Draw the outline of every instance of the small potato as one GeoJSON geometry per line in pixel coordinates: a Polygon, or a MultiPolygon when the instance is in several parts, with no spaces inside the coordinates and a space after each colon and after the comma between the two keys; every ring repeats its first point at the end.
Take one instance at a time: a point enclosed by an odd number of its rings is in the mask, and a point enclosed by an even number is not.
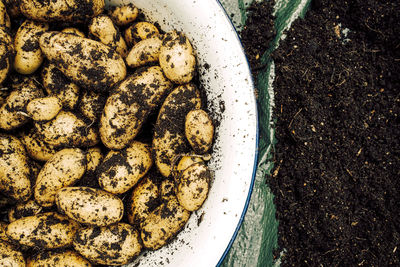
{"type": "Polygon", "coordinates": [[[203,154],[207,152],[211,147],[213,139],[214,131],[214,127],[211,119],[205,110],[197,109],[198,110],[193,110],[188,113],[185,120],[185,136],[195,152],[199,154],[203,154]]]}
{"type": "Polygon", "coordinates": [[[104,190],[114,194],[120,194],[124,193],[133,187],[148,171],[152,165],[152,160],[150,147],[146,144],[134,141],[127,148],[121,151],[110,151],[105,158],[99,167],[98,172],[99,184],[104,190]]]}
{"type": "Polygon", "coordinates": [[[97,130],[93,127],[84,122],[81,118],[77,117],[74,113],[65,111],[60,111],[58,115],[52,120],[47,122],[36,122],[35,126],[38,132],[41,133],[45,142],[56,147],[65,146],[81,147],[92,146],[96,145],[99,141],[97,130]]]}
{"type": "Polygon", "coordinates": [[[49,213],[37,214],[39,215],[25,217],[10,223],[7,228],[7,234],[12,240],[16,241],[21,245],[32,247],[39,247],[48,249],[52,249],[64,247],[71,245],[74,236],[79,227],[78,223],[68,219],[67,217],[54,212],[47,212],[49,213]]]}
{"type": "Polygon", "coordinates": [[[130,4],[119,6],[115,6],[110,8],[108,12],[108,14],[116,25],[119,26],[124,26],[129,24],[133,22],[137,17],[139,13],[139,11],[137,7],[135,7],[132,3],[128,3],[130,4]]]}
{"type": "Polygon", "coordinates": [[[55,96],[49,96],[47,97],[37,98],[30,101],[26,107],[27,113],[33,120],[38,121],[47,121],[52,119],[59,113],[62,108],[62,105],[60,100],[55,96]]]}
{"type": "Polygon", "coordinates": [[[103,155],[100,148],[96,147],[92,147],[94,148],[89,148],[86,153],[86,162],[87,160],[86,174],[94,174],[99,166],[103,159],[103,155]]]}
{"type": "Polygon", "coordinates": [[[57,252],[53,251],[44,251],[37,255],[32,258],[27,258],[27,267],[91,267],[92,265],[90,262],[76,252],[72,250],[68,250],[66,251],[57,252]]]}
{"type": "Polygon", "coordinates": [[[196,61],[193,50],[188,38],[182,33],[175,31],[165,33],[162,45],[160,49],[160,53],[159,58],[160,65],[164,72],[167,78],[175,83],[180,84],[184,84],[190,82],[194,76],[195,70],[196,61]]]}
{"type": "Polygon", "coordinates": [[[146,39],[159,34],[159,31],[155,25],[148,22],[139,22],[135,24],[126,29],[125,32],[124,36],[127,44],[130,47],[134,45],[138,42],[142,40],[146,39]]]}
{"type": "Polygon", "coordinates": [[[80,101],[79,107],[78,107],[80,112],[86,117],[92,121],[97,121],[102,111],[106,101],[106,97],[105,96],[93,91],[84,91],[80,101]]]}
{"type": "Polygon", "coordinates": [[[28,202],[24,203],[20,203],[15,206],[9,210],[8,214],[8,218],[10,222],[12,222],[22,218],[25,217],[36,215],[40,213],[42,209],[42,207],[33,200],[29,200],[28,202]]]}
{"type": "Polygon", "coordinates": [[[166,202],[171,198],[176,198],[175,195],[175,185],[174,181],[168,179],[164,179],[160,185],[160,192],[161,200],[165,202],[166,202]]]}
{"type": "Polygon", "coordinates": [[[126,74],[126,66],[124,61],[120,54],[110,47],[100,42],[66,33],[53,31],[42,34],[39,41],[40,47],[47,58],[50,62],[55,64],[58,69],[66,76],[81,87],[95,90],[101,92],[108,92],[113,85],[125,78],[126,74]]]}
{"type": "Polygon", "coordinates": [[[49,25],[45,23],[37,22],[30,20],[26,20],[19,28],[15,37],[15,49],[16,53],[13,66],[16,71],[22,74],[31,74],[39,68],[42,63],[44,58],[41,50],[39,46],[39,39],[42,34],[48,30],[49,25]]]}
{"type": "Polygon", "coordinates": [[[59,151],[51,158],[47,161],[40,171],[35,185],[34,196],[38,204],[44,207],[49,207],[54,204],[57,191],[62,188],[72,185],[78,181],[83,175],[86,169],[86,155],[80,148],[67,148],[59,151]]]}
{"type": "Polygon", "coordinates": [[[74,34],[78,36],[83,37],[83,38],[86,37],[84,33],[78,29],[73,27],[67,27],[69,28],[65,28],[60,32],[74,34]]]}
{"type": "Polygon", "coordinates": [[[143,242],[144,247],[152,250],[156,250],[160,248],[169,242],[172,238],[176,236],[180,230],[184,227],[190,216],[190,212],[186,210],[181,206],[175,198],[171,198],[168,202],[162,204],[150,214],[142,224],[141,227],[141,238],[143,242]]]}
{"type": "Polygon", "coordinates": [[[104,9],[105,4],[104,0],[54,0],[50,1],[36,0],[20,0],[20,9],[22,14],[31,19],[39,21],[52,22],[54,21],[75,23],[80,22],[84,22],[102,13],[104,9]]]}
{"type": "Polygon", "coordinates": [[[7,12],[6,7],[2,0],[0,0],[0,27],[5,27],[10,30],[11,24],[10,18],[7,12]]]}
{"type": "Polygon", "coordinates": [[[90,227],[79,230],[75,238],[73,245],[75,250],[95,264],[113,265],[122,265],[131,262],[141,251],[141,245],[139,235],[135,228],[128,224],[124,223],[119,223],[104,227],[90,227]]]}
{"type": "Polygon", "coordinates": [[[128,52],[128,49],[124,39],[120,33],[118,28],[114,26],[113,22],[110,17],[105,15],[101,15],[92,19],[91,23],[89,25],[89,32],[94,36],[100,40],[103,44],[110,46],[116,49],[117,52],[124,58],[125,58],[128,52]]]}
{"type": "Polygon", "coordinates": [[[159,191],[156,185],[147,177],[146,177],[136,186],[132,192],[129,203],[128,208],[128,220],[130,224],[139,227],[141,223],[145,220],[152,210],[153,211],[159,204],[159,191]]]}
{"type": "Polygon", "coordinates": [[[81,223],[100,226],[106,226],[120,221],[124,212],[124,208],[122,200],[116,196],[108,192],[102,190],[85,187],[67,187],[57,191],[56,202],[58,209],[69,217],[81,223]]]}
{"type": "Polygon", "coordinates": [[[42,161],[46,161],[50,159],[58,150],[57,148],[44,142],[43,137],[39,134],[33,128],[29,133],[25,134],[22,134],[21,139],[21,140],[25,146],[27,152],[30,157],[35,160],[42,161]]]}
{"type": "Polygon", "coordinates": [[[25,267],[26,265],[25,260],[22,253],[15,248],[15,247],[8,243],[4,241],[0,240],[0,266],[9,267],[25,267]]]}
{"type": "Polygon", "coordinates": [[[141,41],[140,41],[133,46],[126,58],[126,62],[129,67],[133,68],[137,67],[153,62],[158,62],[160,53],[160,49],[162,42],[162,35],[157,35],[141,41]]]}

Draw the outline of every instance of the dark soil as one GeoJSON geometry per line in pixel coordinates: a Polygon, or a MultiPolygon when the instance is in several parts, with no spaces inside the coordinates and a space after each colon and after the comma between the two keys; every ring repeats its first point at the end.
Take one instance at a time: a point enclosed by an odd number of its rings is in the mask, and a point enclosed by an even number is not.
{"type": "MultiPolygon", "coordinates": [[[[274,112],[276,124],[275,168],[267,179],[274,194],[279,224],[279,248],[276,255],[284,249],[281,266],[400,266],[400,214],[398,206],[400,202],[400,64],[400,2],[388,0],[362,0],[346,1],[320,0],[314,1],[304,20],[297,20],[272,56],[276,63],[275,98],[274,112]],[[346,28],[351,29],[347,36],[342,31],[346,28]]],[[[250,57],[255,51],[247,51],[250,57]]],[[[253,19],[256,27],[259,20],[253,19]]]]}

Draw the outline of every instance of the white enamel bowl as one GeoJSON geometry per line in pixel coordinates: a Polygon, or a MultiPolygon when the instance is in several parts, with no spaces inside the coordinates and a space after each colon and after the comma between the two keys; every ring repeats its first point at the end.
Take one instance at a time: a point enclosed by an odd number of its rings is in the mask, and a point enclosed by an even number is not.
{"type": "Polygon", "coordinates": [[[142,253],[130,266],[216,266],[221,262],[235,237],[248,205],[254,178],[256,164],[258,139],[257,112],[253,84],[247,61],[237,35],[228,17],[218,1],[212,0],[125,0],[117,1],[105,1],[110,5],[125,4],[131,2],[141,10],[151,22],[158,22],[164,31],[176,29],[185,33],[190,39],[196,51],[201,82],[207,93],[208,105],[219,125],[216,130],[216,139],[213,149],[213,154],[209,166],[214,172],[214,180],[208,197],[202,208],[192,215],[188,223],[184,229],[173,242],[159,250],[142,253]]]}

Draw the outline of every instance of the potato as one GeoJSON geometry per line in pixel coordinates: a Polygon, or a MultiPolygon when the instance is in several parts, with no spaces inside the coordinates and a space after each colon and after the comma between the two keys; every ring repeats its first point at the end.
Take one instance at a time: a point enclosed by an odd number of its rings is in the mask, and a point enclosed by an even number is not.
{"type": "Polygon", "coordinates": [[[12,38],[4,26],[0,25],[0,63],[1,61],[0,68],[0,85],[7,77],[8,73],[9,73],[11,68],[12,60],[14,53],[14,46],[12,38]]]}
{"type": "Polygon", "coordinates": [[[159,192],[158,188],[151,179],[144,177],[134,189],[131,194],[128,206],[128,220],[130,224],[139,227],[141,223],[145,220],[152,210],[153,211],[159,204],[159,192]]]}
{"type": "Polygon", "coordinates": [[[15,37],[15,49],[16,53],[13,66],[16,71],[22,74],[31,74],[39,68],[42,63],[44,58],[41,50],[39,46],[39,38],[44,32],[48,30],[49,25],[45,23],[37,22],[30,20],[26,20],[19,28],[15,37]]]}
{"type": "Polygon", "coordinates": [[[38,247],[50,249],[65,247],[71,245],[74,236],[79,227],[78,223],[68,219],[67,217],[54,212],[49,212],[45,213],[32,216],[24,217],[9,224],[6,231],[8,236],[13,240],[18,242],[21,245],[25,245],[31,247],[38,247]]]}
{"type": "Polygon", "coordinates": [[[65,33],[52,31],[44,33],[39,40],[40,46],[47,59],[59,69],[70,79],[82,87],[92,89],[96,91],[108,92],[113,85],[125,78],[126,74],[126,67],[123,58],[112,48],[97,41],[65,33]]]}
{"type": "Polygon", "coordinates": [[[188,38],[182,33],[175,31],[165,33],[162,45],[160,49],[159,61],[160,65],[164,72],[167,78],[174,82],[174,83],[183,84],[190,82],[194,76],[195,70],[196,61],[193,50],[188,38]]]}
{"type": "Polygon", "coordinates": [[[22,142],[25,146],[27,153],[32,159],[40,161],[46,161],[50,159],[58,150],[57,148],[44,142],[43,137],[39,134],[33,129],[26,134],[22,134],[20,138],[22,142]]]}
{"type": "Polygon", "coordinates": [[[152,250],[156,250],[160,248],[169,242],[184,226],[188,220],[190,216],[190,212],[186,210],[181,206],[179,204],[176,198],[172,198],[167,202],[162,204],[156,209],[151,213],[148,216],[141,226],[141,238],[143,242],[144,247],[152,250]]]}
{"type": "Polygon", "coordinates": [[[205,110],[197,109],[198,110],[193,110],[188,113],[185,120],[185,136],[195,152],[199,154],[203,154],[207,152],[211,147],[213,139],[214,131],[214,127],[211,119],[205,110]]]}
{"type": "Polygon", "coordinates": [[[6,229],[8,225],[6,222],[1,222],[0,220],[0,242],[5,241],[10,242],[10,240],[7,235],[6,233],[6,229]]]}
{"type": "Polygon", "coordinates": [[[84,91],[80,101],[79,107],[78,107],[80,112],[87,118],[94,122],[94,121],[98,121],[97,120],[100,115],[102,111],[106,101],[106,97],[105,96],[93,91],[84,91]]]}
{"type": "Polygon", "coordinates": [[[47,121],[52,119],[59,113],[62,108],[62,105],[60,100],[55,96],[46,96],[48,97],[36,98],[34,99],[29,102],[26,108],[27,112],[27,113],[33,120],[38,121],[47,121]]]}
{"type": "Polygon", "coordinates": [[[121,56],[125,58],[128,52],[127,46],[119,31],[118,27],[115,27],[111,18],[105,15],[101,15],[93,18],[89,25],[89,32],[94,36],[100,40],[103,44],[110,46],[116,49],[116,50],[121,56]]]}
{"type": "Polygon", "coordinates": [[[129,47],[133,46],[135,44],[140,41],[151,37],[159,34],[159,31],[155,25],[148,22],[139,22],[135,24],[126,29],[124,34],[125,40],[129,47]]]}
{"type": "Polygon", "coordinates": [[[59,252],[51,251],[44,251],[31,258],[27,258],[27,267],[91,267],[92,265],[91,263],[76,252],[72,250],[68,250],[59,252]]]}
{"type": "Polygon", "coordinates": [[[96,147],[92,147],[94,148],[89,148],[86,153],[86,159],[87,163],[86,170],[86,174],[94,174],[103,159],[103,155],[100,148],[96,147]]]}
{"type": "Polygon", "coordinates": [[[0,27],[3,26],[7,28],[8,30],[11,26],[11,23],[10,18],[7,12],[6,7],[2,0],[0,0],[0,27]]]}
{"type": "Polygon", "coordinates": [[[140,252],[142,247],[139,239],[139,235],[135,228],[128,224],[124,223],[119,223],[104,227],[90,227],[82,229],[77,233],[73,243],[74,249],[92,262],[97,264],[112,265],[120,265],[130,263],[140,252]]]}
{"type": "Polygon", "coordinates": [[[85,187],[67,187],[57,191],[56,202],[58,209],[69,217],[81,223],[100,226],[106,226],[120,221],[124,212],[124,208],[122,200],[112,194],[102,190],[85,187]]]}
{"type": "Polygon", "coordinates": [[[0,135],[0,191],[18,201],[27,201],[30,197],[32,193],[31,188],[31,182],[30,180],[31,170],[28,163],[28,159],[26,155],[25,149],[21,141],[17,138],[10,135],[0,135]]]}
{"type": "Polygon", "coordinates": [[[40,213],[42,209],[42,207],[33,200],[29,200],[28,202],[24,203],[20,203],[10,209],[8,213],[8,218],[10,222],[11,222],[15,221],[24,217],[32,216],[40,213]]]}
{"type": "Polygon", "coordinates": [[[55,21],[76,23],[86,21],[93,17],[94,17],[103,12],[105,4],[103,0],[54,0],[50,1],[36,0],[20,0],[20,9],[22,14],[31,19],[39,21],[51,22],[55,21]]]}
{"type": "Polygon", "coordinates": [[[23,255],[23,254],[10,244],[4,241],[0,240],[0,266],[11,267],[25,267],[26,265],[23,255]]]}
{"type": "Polygon", "coordinates": [[[79,86],[72,82],[59,70],[58,70],[54,64],[48,64],[43,67],[42,72],[43,85],[46,91],[49,95],[53,95],[57,96],[60,100],[62,104],[65,109],[75,109],[75,107],[78,102],[80,89],[79,86]]]}
{"type": "Polygon", "coordinates": [[[85,37],[85,34],[83,32],[76,28],[72,27],[67,27],[69,28],[65,28],[60,32],[67,33],[68,33],[76,35],[81,37],[85,37]]]}
{"type": "Polygon", "coordinates": [[[45,142],[56,147],[65,146],[81,147],[92,146],[96,145],[99,141],[97,130],[93,127],[84,122],[81,118],[77,117],[74,113],[66,111],[60,111],[58,115],[52,120],[47,122],[36,122],[35,126],[38,132],[41,133],[45,142]]]}
{"type": "Polygon", "coordinates": [[[160,49],[162,42],[162,35],[157,35],[141,41],[140,41],[133,46],[126,58],[126,62],[129,67],[133,68],[137,67],[153,62],[158,62],[160,53],[160,49]]]}
{"type": "Polygon", "coordinates": [[[86,155],[80,148],[67,148],[59,151],[50,158],[41,169],[36,182],[34,192],[34,197],[38,204],[44,207],[49,207],[54,204],[57,191],[62,188],[72,185],[78,181],[83,175],[86,169],[86,155]]]}
{"type": "MultiPolygon", "coordinates": [[[[183,156],[179,161],[175,169],[176,172],[179,173],[185,170],[192,165],[196,163],[202,163],[204,162],[201,157],[195,156],[183,156]]],[[[176,177],[175,175],[174,178],[176,177]]]]}
{"type": "Polygon", "coordinates": [[[114,6],[109,9],[108,14],[116,25],[119,26],[125,26],[133,22],[137,17],[139,13],[139,11],[137,7],[136,7],[131,3],[128,4],[120,6],[114,6]]]}
{"type": "Polygon", "coordinates": [[[174,181],[168,179],[164,179],[160,185],[160,190],[159,188],[161,199],[162,201],[166,202],[171,198],[175,198],[175,185],[174,181]]]}
{"type": "Polygon", "coordinates": [[[127,148],[121,151],[110,151],[105,158],[99,167],[98,171],[99,183],[100,187],[109,192],[115,194],[120,194],[124,193],[133,187],[148,171],[152,165],[152,160],[150,147],[146,144],[134,141],[127,148]]]}
{"type": "Polygon", "coordinates": [[[153,143],[152,147],[156,165],[163,176],[168,177],[172,173],[173,167],[178,157],[190,151],[185,142],[184,121],[186,114],[191,110],[201,108],[201,103],[200,94],[196,87],[192,84],[187,84],[178,87],[167,96],[160,110],[154,130],[153,143]]]}
{"type": "Polygon", "coordinates": [[[160,67],[155,66],[146,68],[139,70],[127,78],[116,87],[113,92],[107,100],[102,114],[100,120],[100,125],[99,129],[101,139],[104,145],[111,149],[121,149],[125,147],[134,139],[141,129],[150,112],[158,106],[163,98],[171,90],[172,83],[166,79],[160,67]]]}

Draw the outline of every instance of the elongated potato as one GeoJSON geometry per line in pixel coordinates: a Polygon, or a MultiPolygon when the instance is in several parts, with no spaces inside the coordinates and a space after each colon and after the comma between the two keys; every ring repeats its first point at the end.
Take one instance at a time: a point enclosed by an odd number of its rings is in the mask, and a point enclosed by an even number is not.
{"type": "Polygon", "coordinates": [[[112,48],[97,41],[65,33],[52,31],[42,34],[39,41],[41,49],[51,63],[53,63],[70,79],[82,87],[89,88],[98,91],[108,92],[111,86],[124,79],[126,75],[126,67],[123,58],[112,48]]]}
{"type": "Polygon", "coordinates": [[[33,129],[26,134],[22,134],[21,139],[21,140],[25,146],[27,152],[30,157],[36,160],[41,161],[46,161],[50,159],[58,150],[57,148],[44,142],[43,137],[37,133],[38,132],[33,129]]]}
{"type": "Polygon", "coordinates": [[[39,21],[51,22],[55,21],[66,22],[70,22],[74,23],[86,21],[93,17],[94,17],[103,12],[105,4],[103,0],[54,0],[50,1],[34,0],[20,0],[20,9],[22,14],[31,19],[39,21]]]}
{"type": "Polygon", "coordinates": [[[111,149],[121,149],[125,147],[134,139],[141,129],[150,112],[158,106],[163,98],[171,89],[172,83],[166,79],[160,67],[154,65],[153,67],[143,68],[127,78],[116,87],[115,86],[114,92],[107,100],[101,117],[99,130],[101,139],[104,145],[111,149]]]}
{"type": "Polygon", "coordinates": [[[86,155],[80,148],[67,148],[59,151],[51,158],[44,165],[39,173],[35,186],[34,193],[35,199],[40,206],[49,207],[54,204],[57,191],[62,188],[72,185],[78,181],[83,175],[86,169],[86,155]]]}
{"type": "Polygon", "coordinates": [[[100,40],[103,44],[108,45],[116,49],[116,50],[121,56],[125,58],[128,52],[127,46],[124,40],[117,27],[115,27],[111,18],[105,15],[100,15],[93,18],[89,26],[89,32],[100,40]]]}
{"type": "Polygon", "coordinates": [[[162,204],[148,216],[141,226],[141,238],[145,247],[152,250],[156,250],[160,248],[169,242],[182,229],[188,220],[190,216],[190,212],[186,210],[181,206],[179,204],[176,198],[170,198],[168,202],[162,204]]]}
{"type": "Polygon", "coordinates": [[[110,193],[102,190],[85,187],[67,187],[57,191],[56,202],[58,209],[69,217],[81,223],[100,226],[106,226],[120,221],[124,212],[124,207],[121,199],[110,193]]]}
{"type": "Polygon", "coordinates": [[[119,223],[104,227],[92,227],[81,229],[76,236],[73,243],[74,249],[92,262],[97,264],[112,265],[120,265],[130,263],[140,252],[142,247],[139,238],[139,234],[135,228],[128,224],[124,223],[119,223]]]}
{"type": "Polygon", "coordinates": [[[192,46],[189,41],[187,37],[182,33],[175,31],[165,33],[162,45],[160,49],[160,53],[159,58],[160,65],[164,72],[167,78],[172,81],[179,84],[183,84],[187,83],[191,81],[194,75],[195,71],[196,60],[194,54],[192,46]]]}
{"type": "Polygon", "coordinates": [[[173,167],[178,158],[179,155],[189,152],[189,150],[185,142],[184,119],[190,110],[201,108],[201,103],[200,94],[196,87],[192,84],[187,84],[178,87],[167,96],[160,110],[154,130],[153,143],[152,147],[155,158],[155,162],[160,172],[163,176],[168,177],[172,173],[173,167]]]}
{"type": "Polygon", "coordinates": [[[96,145],[99,141],[97,130],[93,127],[84,122],[81,118],[77,117],[74,113],[65,111],[60,111],[56,117],[52,120],[44,123],[40,122],[36,122],[35,126],[38,132],[41,133],[45,142],[56,147],[64,146],[81,147],[92,146],[96,145]]]}
{"type": "Polygon", "coordinates": [[[46,213],[40,214],[33,216],[24,217],[9,224],[6,231],[8,236],[13,240],[17,242],[21,245],[32,247],[40,247],[50,249],[65,247],[71,245],[74,236],[79,227],[77,223],[67,218],[67,217],[54,212],[48,212],[46,213]]]}
{"type": "Polygon", "coordinates": [[[11,267],[25,267],[26,265],[22,252],[19,251],[13,246],[7,242],[0,240],[0,266],[11,267]]]}
{"type": "Polygon", "coordinates": [[[137,67],[153,62],[158,62],[160,53],[160,48],[162,44],[162,35],[157,35],[140,41],[133,46],[126,58],[126,62],[128,66],[133,68],[137,67]]]}
{"type": "Polygon", "coordinates": [[[103,155],[100,148],[98,147],[92,147],[94,148],[89,148],[86,153],[86,162],[87,160],[86,174],[94,174],[101,163],[103,159],[103,155]]]}
{"type": "Polygon", "coordinates": [[[152,211],[159,205],[159,191],[157,186],[148,177],[144,177],[139,183],[132,192],[128,206],[128,219],[129,223],[135,226],[140,227],[140,225],[147,217],[150,213],[152,211]]]}
{"type": "Polygon", "coordinates": [[[44,58],[41,50],[39,46],[39,38],[44,32],[48,30],[49,26],[45,23],[37,22],[30,20],[26,20],[19,28],[15,37],[15,49],[16,53],[13,66],[16,71],[22,74],[31,74],[37,70],[42,63],[44,58]]]}
{"type": "Polygon", "coordinates": [[[124,36],[127,44],[130,47],[140,41],[151,37],[159,34],[159,31],[155,25],[148,22],[139,22],[134,24],[125,30],[124,36]]]}
{"type": "Polygon", "coordinates": [[[73,27],[67,27],[69,28],[65,28],[60,32],[74,34],[81,37],[86,37],[84,33],[78,29],[73,27]]]}
{"type": "Polygon", "coordinates": [[[62,105],[60,100],[55,96],[46,96],[48,97],[43,97],[34,99],[29,102],[26,108],[27,112],[27,113],[33,120],[38,121],[47,121],[52,119],[59,113],[62,108],[62,105]]]}
{"type": "Polygon", "coordinates": [[[0,0],[0,27],[4,26],[5,27],[10,30],[11,24],[10,18],[7,12],[6,7],[2,0],[0,0]]]}
{"type": "Polygon", "coordinates": [[[199,154],[203,154],[207,152],[211,148],[214,132],[214,127],[211,119],[208,114],[203,110],[199,109],[197,110],[193,110],[188,113],[185,120],[185,136],[195,152],[199,154]]]}
{"type": "Polygon", "coordinates": [[[135,7],[132,3],[128,3],[130,4],[119,6],[114,6],[109,9],[108,14],[116,25],[119,26],[124,26],[129,24],[133,22],[137,17],[139,13],[139,11],[137,7],[135,7]]]}
{"type": "Polygon", "coordinates": [[[25,149],[21,141],[17,138],[10,135],[0,135],[0,191],[18,201],[27,201],[30,197],[32,193],[31,188],[31,182],[30,180],[31,170],[28,163],[28,159],[26,155],[25,149]]]}
{"type": "Polygon", "coordinates": [[[84,91],[83,95],[81,97],[79,105],[79,111],[86,117],[92,121],[97,121],[102,111],[106,101],[106,97],[105,96],[93,91],[84,91]]]}
{"type": "Polygon", "coordinates": [[[99,167],[98,172],[100,186],[106,191],[116,194],[120,194],[124,193],[133,187],[148,171],[152,165],[152,160],[150,147],[146,144],[134,141],[127,148],[121,151],[110,151],[105,158],[99,167]]]}
{"type": "Polygon", "coordinates": [[[15,221],[24,217],[32,216],[40,213],[42,209],[42,207],[33,200],[29,200],[28,202],[24,203],[20,203],[15,206],[9,210],[8,214],[8,218],[10,222],[11,222],[15,221]]]}
{"type": "Polygon", "coordinates": [[[92,265],[90,262],[76,252],[72,250],[65,251],[58,252],[52,251],[45,251],[31,258],[27,258],[27,267],[91,267],[92,265]]]}

